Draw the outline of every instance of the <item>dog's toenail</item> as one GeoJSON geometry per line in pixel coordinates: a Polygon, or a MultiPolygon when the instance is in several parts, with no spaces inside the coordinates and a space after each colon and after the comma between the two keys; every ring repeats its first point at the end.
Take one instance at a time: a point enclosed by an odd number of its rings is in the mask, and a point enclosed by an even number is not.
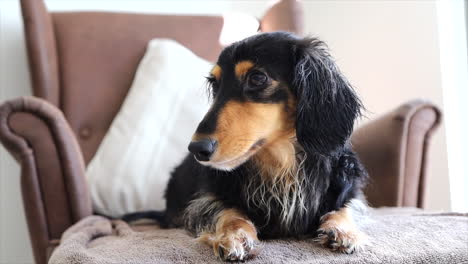
{"type": "Polygon", "coordinates": [[[218,250],[219,257],[222,259],[224,259],[224,251],[222,247],[219,247],[218,250]]]}

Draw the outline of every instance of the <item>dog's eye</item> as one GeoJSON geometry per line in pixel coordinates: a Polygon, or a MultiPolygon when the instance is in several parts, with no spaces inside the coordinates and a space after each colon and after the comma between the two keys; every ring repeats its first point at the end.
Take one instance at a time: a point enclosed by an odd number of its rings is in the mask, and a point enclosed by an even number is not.
{"type": "Polygon", "coordinates": [[[258,71],[255,71],[249,75],[248,82],[249,86],[255,88],[263,86],[268,81],[268,77],[263,73],[258,71]]]}

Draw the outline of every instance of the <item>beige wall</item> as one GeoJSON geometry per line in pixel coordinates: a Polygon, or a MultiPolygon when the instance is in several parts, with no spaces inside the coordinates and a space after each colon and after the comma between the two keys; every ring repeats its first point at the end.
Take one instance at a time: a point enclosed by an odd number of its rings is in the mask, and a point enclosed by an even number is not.
{"type": "MultiPolygon", "coordinates": [[[[369,111],[367,114],[370,119],[392,109],[401,103],[413,98],[427,98],[442,106],[442,93],[440,83],[440,74],[436,12],[435,1],[380,1],[305,1],[306,13],[306,28],[308,32],[319,37],[328,42],[342,69],[360,93],[369,111]]],[[[29,246],[19,190],[19,168],[10,156],[0,146],[0,263],[32,263],[32,255],[29,246]]],[[[17,0],[1,0],[0,7],[0,101],[30,93],[21,23],[17,0]]],[[[259,17],[268,6],[268,1],[241,1],[237,0],[221,1],[137,1],[71,1],[46,1],[51,9],[106,9],[172,13],[219,13],[229,11],[248,12],[259,17]]],[[[429,209],[449,209],[448,180],[444,129],[440,129],[436,136],[431,151],[430,173],[429,209]]]]}
{"type": "MultiPolygon", "coordinates": [[[[321,38],[328,43],[342,70],[359,92],[368,111],[367,116],[371,119],[394,108],[405,101],[415,98],[422,98],[430,100],[442,108],[443,104],[437,26],[437,13],[435,1],[306,1],[307,15],[306,27],[308,32],[321,38]]],[[[443,124],[436,134],[430,151],[429,174],[428,209],[450,209],[445,128],[443,124]]]]}

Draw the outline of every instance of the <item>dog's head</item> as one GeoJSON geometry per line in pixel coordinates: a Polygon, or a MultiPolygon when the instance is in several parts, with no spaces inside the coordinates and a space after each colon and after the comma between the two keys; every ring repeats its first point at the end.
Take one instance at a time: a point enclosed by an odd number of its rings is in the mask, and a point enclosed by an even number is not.
{"type": "Polygon", "coordinates": [[[236,43],[224,49],[208,78],[213,98],[212,106],[199,125],[188,148],[200,163],[222,170],[231,170],[242,164],[261,150],[275,144],[298,142],[307,153],[316,153],[322,155],[329,155],[344,145],[353,130],[354,121],[360,114],[361,104],[353,89],[340,72],[328,52],[323,42],[313,38],[300,38],[285,32],[259,34],[236,43]]]}

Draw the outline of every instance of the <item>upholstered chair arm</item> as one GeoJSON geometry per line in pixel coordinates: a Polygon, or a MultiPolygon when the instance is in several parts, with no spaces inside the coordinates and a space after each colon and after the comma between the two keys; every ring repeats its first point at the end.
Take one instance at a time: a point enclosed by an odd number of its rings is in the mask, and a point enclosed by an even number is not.
{"type": "Polygon", "coordinates": [[[424,207],[426,187],[426,167],[428,159],[428,150],[433,132],[440,125],[441,111],[432,103],[419,100],[415,100],[404,104],[392,111],[364,125],[355,131],[352,137],[353,146],[370,174],[371,179],[366,191],[367,198],[372,206],[401,206],[424,207]]]}
{"type": "Polygon", "coordinates": [[[85,168],[81,151],[74,134],[70,128],[61,111],[46,101],[33,97],[23,97],[2,103],[0,107],[0,140],[3,145],[19,163],[21,167],[21,184],[24,207],[35,257],[37,263],[46,263],[46,250],[55,240],[59,239],[64,230],[82,218],[92,214],[90,198],[85,180],[85,168]]]}

